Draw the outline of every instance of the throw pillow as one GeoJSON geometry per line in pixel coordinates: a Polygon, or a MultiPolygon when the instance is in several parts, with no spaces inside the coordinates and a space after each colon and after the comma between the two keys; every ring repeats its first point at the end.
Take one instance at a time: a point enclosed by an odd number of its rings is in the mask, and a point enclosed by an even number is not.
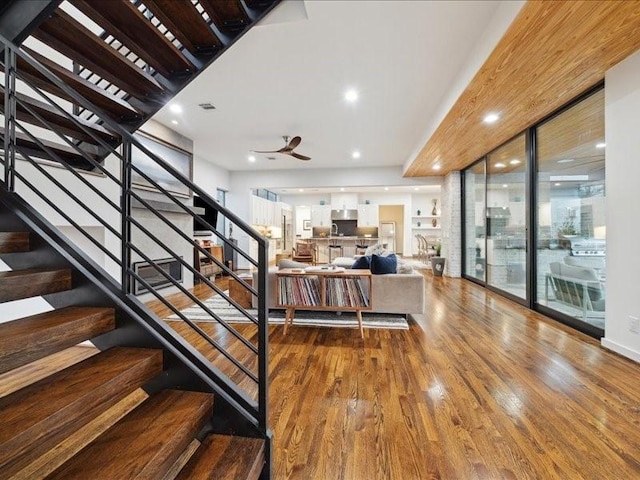
{"type": "Polygon", "coordinates": [[[351,268],[354,269],[370,269],[371,260],[371,256],[359,256],[352,265],[351,268]]]}
{"type": "Polygon", "coordinates": [[[278,270],[286,269],[291,268],[305,268],[309,266],[309,264],[307,263],[299,262],[288,259],[281,259],[278,264],[278,270]]]}
{"type": "Polygon", "coordinates": [[[380,256],[385,256],[386,252],[386,250],[382,244],[373,244],[375,245],[371,245],[366,249],[365,254],[365,256],[377,255],[380,256]]]}
{"type": "Polygon", "coordinates": [[[391,254],[385,257],[378,255],[373,254],[371,258],[371,272],[374,274],[387,274],[396,273],[397,267],[397,258],[395,254],[391,254]]]}
{"type": "Polygon", "coordinates": [[[411,265],[404,262],[399,262],[397,268],[397,273],[402,274],[409,274],[414,273],[414,269],[411,265]]]}

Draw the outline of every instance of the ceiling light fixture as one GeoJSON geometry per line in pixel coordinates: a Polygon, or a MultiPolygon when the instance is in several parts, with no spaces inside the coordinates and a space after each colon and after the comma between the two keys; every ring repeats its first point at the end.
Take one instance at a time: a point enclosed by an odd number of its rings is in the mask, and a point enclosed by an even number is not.
{"type": "Polygon", "coordinates": [[[354,89],[350,89],[346,91],[345,96],[345,100],[351,103],[353,103],[357,101],[359,96],[357,91],[354,89]]]}
{"type": "Polygon", "coordinates": [[[553,184],[555,185],[553,186],[561,186],[561,183],[557,182],[553,184]]]}
{"type": "Polygon", "coordinates": [[[503,184],[502,187],[504,188],[508,188],[508,184],[503,184]]]}
{"type": "Polygon", "coordinates": [[[574,159],[561,159],[556,162],[562,164],[565,163],[570,163],[576,160],[574,159]]]}
{"type": "Polygon", "coordinates": [[[178,104],[174,104],[176,103],[172,104],[169,106],[171,112],[178,114],[182,113],[183,111],[182,107],[178,104]]]}
{"type": "Polygon", "coordinates": [[[253,155],[249,155],[248,158],[249,162],[254,162],[256,161],[256,157],[253,155]]]}
{"type": "Polygon", "coordinates": [[[301,188],[297,191],[301,192],[304,192],[304,189],[301,188]]]}
{"type": "Polygon", "coordinates": [[[433,165],[432,169],[435,171],[439,171],[441,169],[441,165],[440,164],[437,164],[433,165]]]}
{"type": "Polygon", "coordinates": [[[596,144],[596,148],[601,149],[605,148],[606,147],[606,143],[602,142],[596,144]]]}
{"type": "Polygon", "coordinates": [[[177,120],[173,120],[170,122],[174,125],[178,125],[178,121],[177,120]]]}
{"type": "Polygon", "coordinates": [[[500,162],[496,163],[493,165],[497,168],[505,168],[506,165],[504,163],[500,162]]]}
{"type": "Polygon", "coordinates": [[[385,191],[389,191],[389,187],[384,187],[384,189],[385,191]]]}
{"type": "Polygon", "coordinates": [[[483,120],[484,122],[485,123],[490,124],[494,123],[500,118],[498,114],[492,113],[490,113],[485,116],[483,120]]]}
{"type": "Polygon", "coordinates": [[[345,190],[344,187],[341,187],[340,190],[342,192],[346,191],[345,190]]]}
{"type": "Polygon", "coordinates": [[[414,190],[417,191],[419,190],[419,187],[414,187],[414,190]]]}
{"type": "Polygon", "coordinates": [[[352,158],[355,159],[359,159],[361,157],[361,153],[358,151],[353,151],[352,154],[352,158]]]}
{"type": "Polygon", "coordinates": [[[513,159],[508,162],[512,165],[517,165],[521,163],[522,162],[518,159],[513,159]]]}

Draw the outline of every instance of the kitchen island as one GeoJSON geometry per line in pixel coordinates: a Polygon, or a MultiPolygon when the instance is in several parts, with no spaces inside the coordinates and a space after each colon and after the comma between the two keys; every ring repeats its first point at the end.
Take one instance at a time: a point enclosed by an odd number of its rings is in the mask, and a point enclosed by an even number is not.
{"type": "Polygon", "coordinates": [[[364,253],[364,251],[358,251],[358,246],[365,248],[378,242],[378,237],[368,236],[339,236],[311,237],[306,240],[313,242],[317,245],[317,263],[330,263],[329,259],[340,256],[351,257],[359,253],[364,253]],[[342,247],[342,252],[334,252],[330,256],[330,246],[338,246],[342,247]]]}

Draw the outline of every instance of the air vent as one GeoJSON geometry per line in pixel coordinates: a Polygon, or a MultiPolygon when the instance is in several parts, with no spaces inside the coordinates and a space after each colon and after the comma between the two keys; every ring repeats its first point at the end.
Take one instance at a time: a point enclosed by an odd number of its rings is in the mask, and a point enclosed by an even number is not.
{"type": "Polygon", "coordinates": [[[267,159],[270,160],[276,160],[276,157],[274,156],[268,156],[267,159]]]}
{"type": "Polygon", "coordinates": [[[204,110],[215,110],[216,107],[213,104],[209,103],[202,103],[198,105],[198,106],[204,110]]]}

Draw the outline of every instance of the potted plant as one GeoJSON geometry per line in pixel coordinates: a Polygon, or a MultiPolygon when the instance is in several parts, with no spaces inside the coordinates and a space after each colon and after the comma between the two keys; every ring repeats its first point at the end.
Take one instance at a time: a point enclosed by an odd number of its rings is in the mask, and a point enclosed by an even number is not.
{"type": "Polygon", "coordinates": [[[435,251],[436,255],[430,259],[432,269],[434,276],[442,276],[444,270],[446,258],[441,256],[441,244],[439,241],[435,246],[435,251]]]}

